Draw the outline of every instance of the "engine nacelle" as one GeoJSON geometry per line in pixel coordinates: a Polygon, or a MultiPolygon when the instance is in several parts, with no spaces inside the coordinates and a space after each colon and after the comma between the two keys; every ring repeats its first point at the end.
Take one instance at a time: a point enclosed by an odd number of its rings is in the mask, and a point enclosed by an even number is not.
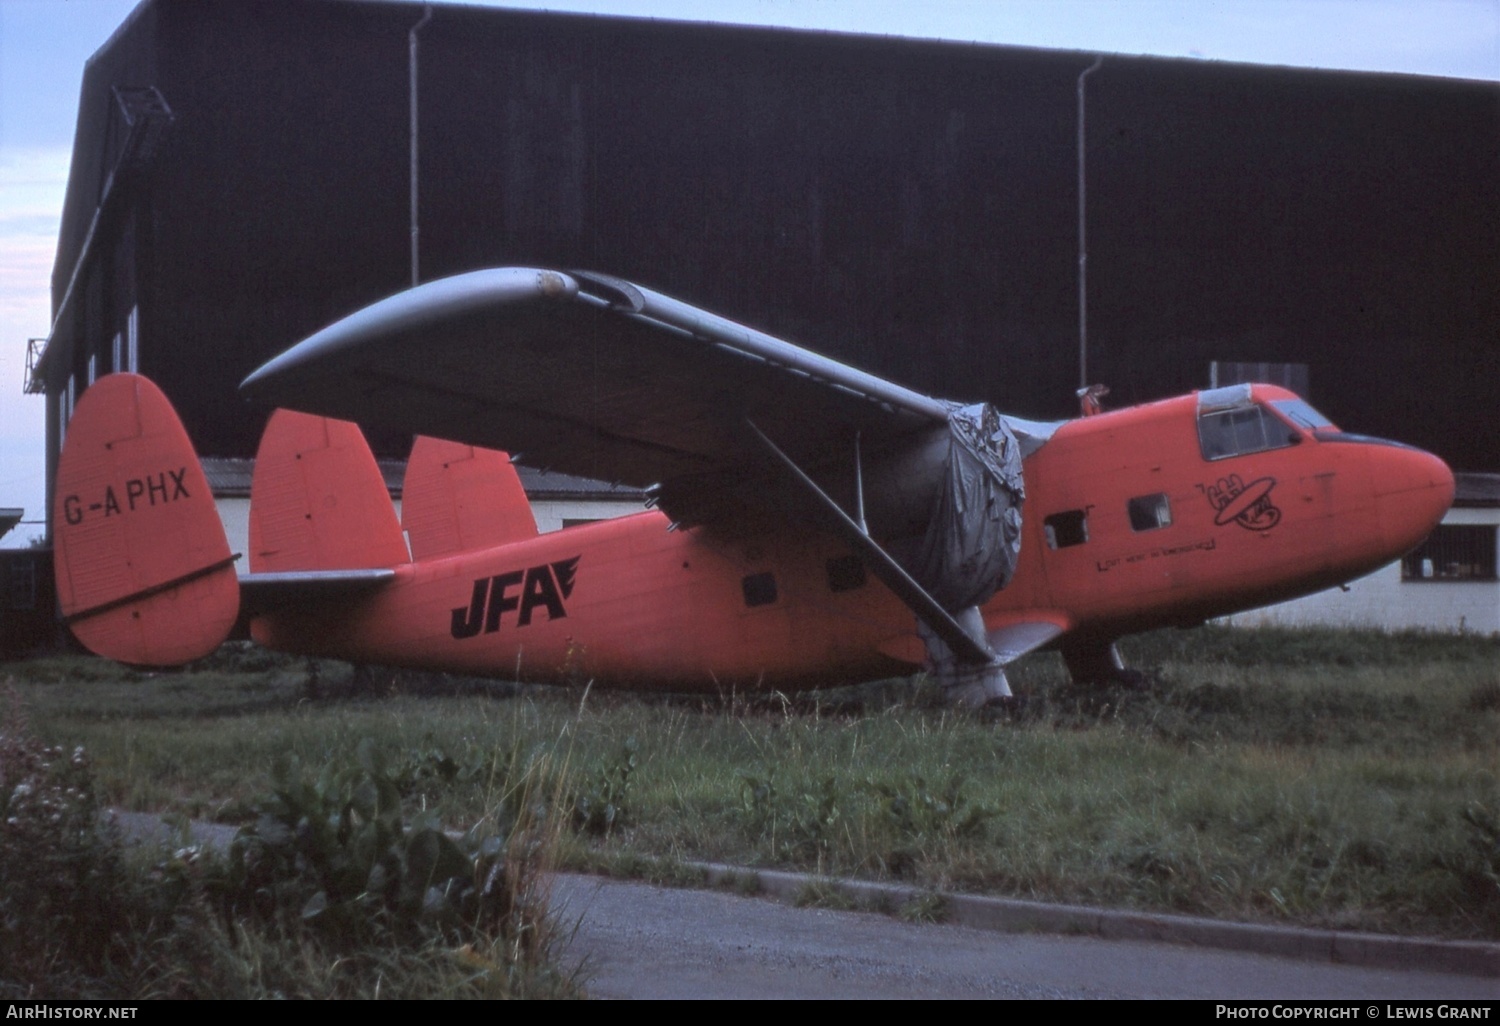
{"type": "Polygon", "coordinates": [[[1024,488],[1020,446],[1004,419],[989,403],[953,408],[948,423],[907,446],[877,458],[865,476],[864,494],[870,534],[946,609],[954,611],[982,604],[1013,577],[1019,559],[1024,488]]]}

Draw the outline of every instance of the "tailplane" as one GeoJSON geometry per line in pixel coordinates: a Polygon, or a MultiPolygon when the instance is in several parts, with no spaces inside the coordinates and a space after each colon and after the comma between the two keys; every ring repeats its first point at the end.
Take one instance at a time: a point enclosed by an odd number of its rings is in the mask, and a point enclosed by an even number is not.
{"type": "Polygon", "coordinates": [[[56,584],[62,615],[77,639],[94,653],[134,665],[173,665],[199,658],[214,650],[229,634],[239,610],[239,590],[228,544],[206,479],[179,418],[162,392],[143,376],[120,373],[101,378],[83,393],[70,422],[57,470],[53,528],[56,584]]]}
{"type": "Polygon", "coordinates": [[[379,468],[360,429],[353,423],[284,410],[274,412],[260,441],[252,484],[249,536],[251,572],[256,574],[394,567],[409,561],[406,543],[379,468]]]}

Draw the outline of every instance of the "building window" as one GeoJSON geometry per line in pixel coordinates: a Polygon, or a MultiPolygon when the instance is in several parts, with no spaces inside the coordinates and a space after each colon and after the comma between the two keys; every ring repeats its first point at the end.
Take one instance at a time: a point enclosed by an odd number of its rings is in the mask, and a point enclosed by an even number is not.
{"type": "Polygon", "coordinates": [[[1054,550],[1082,544],[1088,541],[1087,510],[1071,510],[1052,514],[1044,519],[1044,530],[1048,546],[1054,550]]]}
{"type": "Polygon", "coordinates": [[[827,559],[826,565],[827,577],[829,590],[836,593],[855,590],[864,586],[866,582],[866,570],[863,562],[856,554],[827,559]]]}
{"type": "Polygon", "coordinates": [[[73,411],[76,394],[75,376],[70,374],[67,379],[66,387],[59,396],[58,409],[58,435],[59,447],[66,441],[67,430],[73,411]]]}
{"type": "Polygon", "coordinates": [[[131,308],[127,320],[127,349],[128,365],[126,369],[131,373],[139,373],[139,308],[137,304],[131,308]]]}
{"type": "Polygon", "coordinates": [[[1497,528],[1493,525],[1455,525],[1439,524],[1419,547],[1403,558],[1401,564],[1403,581],[1497,581],[1497,528]]]}
{"type": "Polygon", "coordinates": [[[742,587],[745,604],[750,607],[773,604],[778,596],[777,586],[773,575],[768,572],[745,576],[742,580],[742,587]]]}
{"type": "Polygon", "coordinates": [[[1167,495],[1162,493],[1128,499],[1128,512],[1132,529],[1139,532],[1168,527],[1172,522],[1170,506],[1167,495]]]}

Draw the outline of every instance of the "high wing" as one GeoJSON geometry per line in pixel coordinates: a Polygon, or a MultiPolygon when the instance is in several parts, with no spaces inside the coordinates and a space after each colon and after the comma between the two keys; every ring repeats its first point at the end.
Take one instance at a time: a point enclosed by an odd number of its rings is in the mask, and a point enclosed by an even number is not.
{"type": "Polygon", "coordinates": [[[928,646],[934,664],[976,669],[987,693],[1006,694],[1000,662],[985,636],[979,606],[1010,579],[1020,546],[1021,445],[1002,416],[987,404],[967,407],[923,395],[637,285],[601,274],[498,267],[429,282],[367,307],[325,328],[259,368],[241,386],[248,397],[290,409],[515,453],[530,465],[643,487],[658,486],[659,506],[677,522],[755,531],[761,523],[812,523],[847,540],[879,579],[907,604],[939,644],[928,646]]]}
{"type": "Polygon", "coordinates": [[[856,431],[867,448],[947,421],[949,405],[628,282],[597,274],[497,267],[426,283],[360,310],[313,335],[255,371],[241,387],[249,397],[279,406],[508,451],[531,465],[640,487],[742,466],[747,445],[740,426],[748,418],[803,466],[852,450],[856,431]]]}

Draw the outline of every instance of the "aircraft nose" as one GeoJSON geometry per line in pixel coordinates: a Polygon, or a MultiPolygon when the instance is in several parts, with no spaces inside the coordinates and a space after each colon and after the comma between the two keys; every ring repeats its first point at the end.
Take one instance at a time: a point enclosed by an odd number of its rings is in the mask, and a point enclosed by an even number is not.
{"type": "Polygon", "coordinates": [[[1372,482],[1379,508],[1383,532],[1392,549],[1405,554],[1427,537],[1452,505],[1455,488],[1454,474],[1442,459],[1425,451],[1404,446],[1381,446],[1372,463],[1372,482]]]}

